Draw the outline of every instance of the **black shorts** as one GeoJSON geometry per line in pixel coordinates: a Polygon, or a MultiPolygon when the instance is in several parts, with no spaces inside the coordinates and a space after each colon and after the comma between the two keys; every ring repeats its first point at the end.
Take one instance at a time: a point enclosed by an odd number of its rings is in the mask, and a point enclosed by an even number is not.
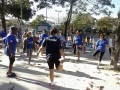
{"type": "Polygon", "coordinates": [[[54,63],[57,69],[60,63],[59,59],[53,58],[47,58],[47,62],[49,67],[49,69],[54,69],[54,63]]]}
{"type": "Polygon", "coordinates": [[[14,57],[10,57],[9,55],[9,58],[10,64],[13,64],[15,60],[15,55],[14,57]]]}
{"type": "Polygon", "coordinates": [[[76,46],[76,50],[78,51],[82,51],[82,47],[80,47],[76,46]]]}

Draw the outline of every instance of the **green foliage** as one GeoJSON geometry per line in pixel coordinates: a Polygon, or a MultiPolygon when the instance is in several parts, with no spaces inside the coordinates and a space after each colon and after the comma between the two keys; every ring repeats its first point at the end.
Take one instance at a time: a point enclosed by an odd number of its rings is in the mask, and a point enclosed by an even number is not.
{"type": "Polygon", "coordinates": [[[16,24],[16,26],[19,22],[18,19],[12,19],[14,18],[10,19],[6,21],[6,25],[8,28],[13,25],[16,24]]]}
{"type": "Polygon", "coordinates": [[[35,21],[34,19],[31,23],[31,26],[34,28],[36,28],[37,25],[42,24],[46,24],[45,17],[41,14],[42,15],[37,15],[35,19],[35,21]]]}
{"type": "Polygon", "coordinates": [[[102,18],[97,21],[97,25],[98,29],[104,30],[106,28],[109,30],[113,30],[113,27],[116,26],[117,28],[117,19],[116,18],[108,17],[104,17],[102,18]]]}
{"type": "Polygon", "coordinates": [[[73,23],[74,27],[74,28],[78,30],[78,29],[82,30],[89,26],[94,26],[94,23],[95,19],[88,13],[85,14],[84,12],[84,14],[80,13],[78,14],[74,17],[73,23]]]}
{"type": "Polygon", "coordinates": [[[27,21],[35,14],[34,10],[31,9],[31,2],[30,4],[29,0],[10,0],[7,2],[6,9],[8,14],[10,14],[19,19],[21,18],[21,2],[22,4],[22,13],[23,11],[22,15],[23,13],[22,18],[27,21]]]}

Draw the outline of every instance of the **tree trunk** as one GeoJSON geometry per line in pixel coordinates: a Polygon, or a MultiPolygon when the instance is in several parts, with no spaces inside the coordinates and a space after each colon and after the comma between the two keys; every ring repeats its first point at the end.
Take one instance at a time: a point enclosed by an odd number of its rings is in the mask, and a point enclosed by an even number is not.
{"type": "Polygon", "coordinates": [[[112,54],[111,61],[110,65],[113,65],[115,69],[116,67],[117,69],[118,59],[119,61],[120,48],[120,25],[119,27],[116,31],[116,32],[115,36],[113,40],[114,42],[114,46],[113,44],[114,47],[112,49],[112,54]],[[114,41],[114,39],[115,39],[115,40],[114,41]]]}
{"type": "Polygon", "coordinates": [[[2,27],[6,33],[6,26],[5,13],[5,7],[4,9],[5,4],[4,0],[1,0],[2,2],[0,6],[0,11],[1,17],[2,27]]]}
{"type": "Polygon", "coordinates": [[[115,69],[116,67],[117,69],[117,65],[119,58],[119,57],[120,49],[118,47],[119,50],[116,50],[112,48],[112,54],[111,61],[110,65],[113,65],[115,69]]]}
{"type": "Polygon", "coordinates": [[[73,7],[75,0],[71,0],[70,5],[70,9],[68,13],[67,19],[65,23],[65,27],[64,34],[65,38],[67,38],[67,33],[68,27],[70,23],[72,15],[73,7]]]}

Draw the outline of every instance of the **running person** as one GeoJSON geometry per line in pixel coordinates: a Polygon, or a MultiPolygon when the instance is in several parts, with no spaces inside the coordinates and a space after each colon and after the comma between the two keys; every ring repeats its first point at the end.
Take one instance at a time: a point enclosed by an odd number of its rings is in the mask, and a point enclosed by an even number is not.
{"type": "Polygon", "coordinates": [[[61,43],[59,39],[58,39],[56,35],[57,35],[57,29],[55,28],[51,30],[50,33],[51,35],[44,40],[41,46],[38,51],[37,56],[39,56],[39,54],[45,47],[46,49],[47,62],[50,70],[50,82],[51,80],[50,87],[53,88],[54,88],[54,63],[56,67],[58,70],[58,65],[59,67],[60,63],[63,63],[64,59],[64,54],[62,49],[61,48],[61,43]],[[62,55],[62,59],[60,62],[59,60],[61,57],[62,55]]]}
{"type": "Polygon", "coordinates": [[[108,43],[107,39],[104,38],[104,34],[100,34],[100,39],[97,41],[96,46],[96,50],[93,55],[94,56],[95,56],[100,53],[99,60],[97,68],[99,68],[100,63],[104,54],[106,49],[106,44],[108,47],[108,43]]]}
{"type": "Polygon", "coordinates": [[[76,34],[73,39],[73,43],[77,46],[76,47],[78,58],[78,62],[80,59],[80,50],[82,50],[82,48],[83,44],[82,39],[81,31],[77,30],[79,31],[76,31],[76,34]]]}
{"type": "Polygon", "coordinates": [[[6,42],[6,47],[5,52],[6,50],[6,54],[9,58],[9,63],[10,61],[8,70],[7,74],[7,77],[15,77],[16,75],[16,74],[12,72],[13,66],[13,64],[15,60],[15,54],[17,45],[16,36],[14,35],[17,35],[17,28],[13,26],[12,26],[10,30],[12,31],[7,35],[5,42],[6,42]]]}

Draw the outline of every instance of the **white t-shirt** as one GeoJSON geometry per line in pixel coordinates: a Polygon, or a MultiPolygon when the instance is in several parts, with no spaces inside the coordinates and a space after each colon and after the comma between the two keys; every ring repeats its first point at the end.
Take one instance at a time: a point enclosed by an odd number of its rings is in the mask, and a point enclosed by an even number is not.
{"type": "Polygon", "coordinates": [[[109,46],[112,47],[113,47],[112,40],[113,39],[109,39],[109,46]]]}

